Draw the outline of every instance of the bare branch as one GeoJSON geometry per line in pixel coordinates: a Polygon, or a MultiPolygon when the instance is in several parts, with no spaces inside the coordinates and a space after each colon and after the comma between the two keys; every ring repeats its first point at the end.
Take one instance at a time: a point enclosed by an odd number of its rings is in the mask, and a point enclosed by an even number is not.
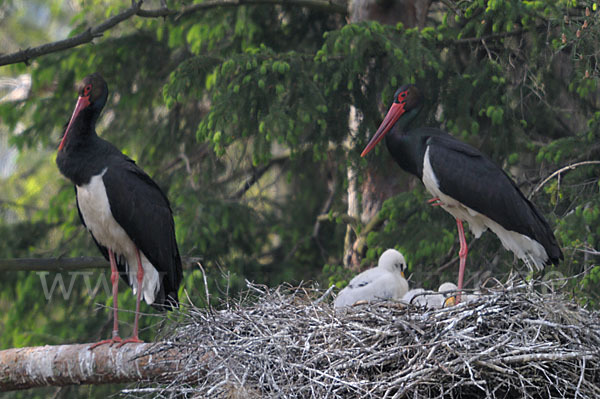
{"type": "Polygon", "coordinates": [[[560,176],[563,172],[573,170],[579,166],[588,165],[596,165],[600,164],[600,161],[596,161],[592,160],[593,161],[587,161],[579,162],[574,164],[568,165],[554,172],[535,187],[528,197],[530,199],[549,181],[556,176],[560,176]]]}
{"type": "Polygon", "coordinates": [[[0,66],[22,62],[28,64],[30,60],[39,56],[64,50],[78,46],[85,43],[91,42],[94,38],[102,36],[103,32],[110,29],[123,21],[128,19],[136,13],[141,8],[142,1],[134,3],[131,7],[96,26],[88,29],[86,31],[71,38],[45,44],[34,48],[30,48],[14,53],[4,55],[0,55],[0,66]]]}
{"type": "Polygon", "coordinates": [[[97,384],[165,380],[168,376],[181,368],[181,359],[179,351],[170,350],[147,353],[157,345],[142,343],[140,344],[127,344],[121,347],[105,345],[90,350],[90,344],[84,344],[15,348],[0,351],[0,391],[19,390],[47,386],[62,386],[80,384],[97,384]]]}
{"type": "Polygon", "coordinates": [[[175,10],[164,7],[147,10],[141,9],[143,0],[133,1],[131,7],[95,26],[73,37],[53,42],[7,54],[0,54],[0,66],[23,62],[27,64],[33,59],[43,55],[63,51],[90,42],[95,38],[102,36],[105,31],[134,16],[146,18],[174,17],[176,21],[193,13],[219,7],[233,7],[245,5],[258,5],[262,4],[273,5],[286,5],[298,7],[305,7],[345,15],[347,11],[346,0],[213,0],[184,7],[180,10],[175,10]]]}

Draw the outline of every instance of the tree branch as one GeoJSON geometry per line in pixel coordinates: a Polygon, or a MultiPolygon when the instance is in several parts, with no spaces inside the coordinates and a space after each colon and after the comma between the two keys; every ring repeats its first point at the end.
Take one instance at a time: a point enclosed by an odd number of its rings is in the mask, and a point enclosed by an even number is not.
{"type": "Polygon", "coordinates": [[[469,43],[474,43],[489,40],[501,39],[503,38],[520,35],[526,32],[526,30],[516,30],[516,31],[497,33],[487,35],[479,37],[474,37],[466,38],[451,40],[451,42],[456,44],[469,43]]]}
{"type": "Polygon", "coordinates": [[[90,42],[95,38],[102,36],[105,31],[134,16],[145,18],[174,17],[176,21],[193,13],[219,7],[233,7],[245,5],[285,5],[310,8],[345,15],[347,11],[346,0],[213,0],[187,6],[179,10],[175,10],[164,7],[156,9],[145,10],[141,9],[143,0],[133,1],[131,7],[95,26],[73,37],[53,42],[7,54],[0,54],[0,66],[23,62],[27,64],[33,59],[43,55],[63,51],[90,42]]]}
{"type": "MultiPolygon", "coordinates": [[[[75,258],[28,258],[6,259],[0,259],[0,272],[13,271],[41,271],[58,272],[73,271],[89,269],[110,269],[110,263],[101,257],[77,257],[75,258]]],[[[184,257],[181,262],[185,265],[194,265],[202,259],[195,257],[184,257]]]]}
{"type": "Polygon", "coordinates": [[[246,192],[274,165],[281,164],[288,160],[290,156],[286,155],[285,156],[277,157],[272,159],[264,166],[255,171],[252,175],[246,182],[243,187],[232,196],[232,199],[240,200],[246,192]]]}
{"type": "Polygon", "coordinates": [[[371,219],[361,231],[357,237],[353,246],[356,253],[360,254],[360,256],[363,256],[366,250],[367,244],[367,237],[369,233],[378,229],[387,220],[381,216],[381,212],[378,212],[376,216],[371,219]]]}
{"type": "Polygon", "coordinates": [[[331,215],[327,213],[318,215],[316,220],[320,222],[333,220],[334,222],[338,217],[343,222],[349,225],[355,229],[359,225],[359,221],[356,218],[345,213],[333,212],[331,215]]]}
{"type": "Polygon", "coordinates": [[[97,37],[102,36],[103,32],[115,26],[121,22],[128,19],[139,11],[142,3],[142,1],[132,3],[132,7],[108,19],[95,27],[89,28],[86,31],[71,38],[49,43],[36,47],[27,49],[13,53],[4,55],[0,55],[0,66],[22,62],[28,64],[31,59],[39,56],[64,50],[78,46],[82,44],[90,42],[97,37]]]}
{"type": "Polygon", "coordinates": [[[216,0],[210,1],[211,0],[200,3],[197,3],[183,8],[180,13],[176,18],[176,20],[198,11],[219,7],[233,7],[245,5],[280,5],[304,7],[323,11],[327,11],[332,13],[347,14],[347,2],[343,0],[216,0]]]}
{"type": "Polygon", "coordinates": [[[167,381],[170,374],[180,370],[182,359],[179,352],[172,349],[161,351],[153,350],[157,344],[126,344],[121,347],[105,345],[90,350],[90,344],[84,344],[15,348],[0,351],[0,391],[7,391],[49,386],[61,386],[86,384],[126,383],[151,380],[167,381]]]}
{"type": "Polygon", "coordinates": [[[574,164],[568,165],[554,172],[535,187],[528,197],[530,199],[549,181],[556,176],[559,176],[564,172],[572,170],[580,166],[587,165],[596,165],[600,164],[600,161],[594,160],[587,161],[579,162],[574,164]]]}

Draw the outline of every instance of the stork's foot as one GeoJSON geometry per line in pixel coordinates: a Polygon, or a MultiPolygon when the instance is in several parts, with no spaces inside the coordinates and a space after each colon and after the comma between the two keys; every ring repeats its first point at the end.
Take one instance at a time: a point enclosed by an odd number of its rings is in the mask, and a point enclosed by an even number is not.
{"type": "Polygon", "coordinates": [[[439,197],[436,197],[432,198],[427,201],[430,205],[435,206],[441,206],[443,204],[439,197]]]}
{"type": "Polygon", "coordinates": [[[89,347],[88,350],[92,350],[99,346],[103,345],[108,344],[112,347],[115,344],[123,345],[123,340],[117,335],[110,339],[103,340],[96,343],[89,347]]]}
{"type": "Polygon", "coordinates": [[[145,343],[136,335],[121,341],[117,347],[121,348],[120,347],[128,343],[145,343]]]}

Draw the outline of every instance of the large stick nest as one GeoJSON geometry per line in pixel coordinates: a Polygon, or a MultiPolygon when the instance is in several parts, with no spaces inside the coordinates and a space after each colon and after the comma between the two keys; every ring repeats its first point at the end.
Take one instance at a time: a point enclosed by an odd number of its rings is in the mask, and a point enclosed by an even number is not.
{"type": "Polygon", "coordinates": [[[600,398],[600,318],[598,313],[585,310],[557,293],[541,293],[529,284],[508,289],[495,289],[469,302],[448,308],[430,310],[394,303],[366,304],[335,312],[331,304],[322,300],[323,292],[315,289],[284,287],[274,289],[253,285],[245,298],[221,311],[192,308],[184,310],[185,324],[176,328],[157,350],[178,348],[186,366],[170,378],[172,384],[146,390],[156,397],[195,397],[238,398],[272,397],[285,398],[528,398],[600,398]]]}

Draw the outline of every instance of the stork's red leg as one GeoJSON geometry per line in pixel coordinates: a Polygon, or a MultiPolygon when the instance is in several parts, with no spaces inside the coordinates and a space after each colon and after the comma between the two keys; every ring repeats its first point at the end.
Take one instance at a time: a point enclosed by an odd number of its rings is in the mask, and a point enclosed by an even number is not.
{"type": "Polygon", "coordinates": [[[109,255],[109,259],[111,267],[111,278],[113,298],[113,330],[111,339],[103,340],[96,343],[89,348],[90,350],[100,345],[107,344],[113,345],[113,344],[122,342],[122,340],[118,334],[118,283],[119,275],[114,254],[112,250],[108,250],[109,255]]]}
{"type": "Polygon", "coordinates": [[[136,257],[138,265],[137,276],[137,286],[136,307],[135,314],[133,335],[129,338],[122,341],[119,346],[121,346],[127,343],[142,343],[143,341],[139,339],[138,334],[138,326],[141,296],[142,294],[142,285],[143,281],[144,273],[139,252],[139,249],[136,248],[136,257]]]}
{"type": "Polygon", "coordinates": [[[439,197],[433,197],[427,201],[430,205],[435,206],[441,206],[442,204],[442,202],[439,197]]]}
{"type": "Polygon", "coordinates": [[[456,219],[459,237],[460,245],[459,257],[460,259],[458,282],[457,286],[459,291],[456,297],[456,303],[459,303],[461,298],[460,291],[462,289],[466,262],[466,258],[468,251],[463,225],[461,219],[456,219]]]}

